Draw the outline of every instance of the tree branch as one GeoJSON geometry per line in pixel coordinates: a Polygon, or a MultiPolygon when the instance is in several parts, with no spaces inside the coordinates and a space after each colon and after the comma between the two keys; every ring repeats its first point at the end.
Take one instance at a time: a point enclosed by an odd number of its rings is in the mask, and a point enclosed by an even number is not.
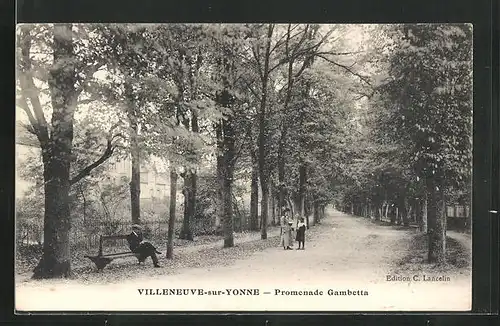
{"type": "Polygon", "coordinates": [[[352,70],[351,67],[338,63],[322,55],[316,55],[319,57],[330,63],[342,68],[352,74],[352,75],[356,76],[364,82],[370,86],[372,86],[371,82],[369,81],[367,77],[360,74],[352,70]]]}
{"type": "Polygon", "coordinates": [[[70,181],[70,185],[73,185],[78,182],[82,179],[90,174],[92,170],[93,170],[99,166],[111,157],[116,147],[112,143],[115,138],[119,137],[124,138],[123,134],[116,134],[112,136],[112,131],[119,125],[117,123],[111,127],[108,135],[106,148],[101,157],[91,164],[84,168],[73,177],[70,181]]]}
{"type": "Polygon", "coordinates": [[[47,142],[49,138],[48,127],[38,95],[38,89],[34,83],[33,76],[31,71],[32,67],[30,56],[32,38],[30,34],[31,28],[28,24],[21,27],[21,32],[18,36],[17,41],[21,48],[20,65],[21,70],[18,76],[21,88],[21,93],[22,100],[20,104],[24,111],[27,113],[33,128],[37,132],[37,136],[41,144],[47,142]],[[26,100],[29,100],[33,109],[34,115],[32,114],[26,100]]]}
{"type": "Polygon", "coordinates": [[[244,82],[247,87],[247,89],[251,91],[251,92],[256,98],[256,100],[257,98],[260,102],[261,98],[248,82],[242,78],[243,84],[244,82]]]}
{"type": "Polygon", "coordinates": [[[291,32],[297,28],[301,24],[296,24],[292,29],[291,24],[289,24],[287,31],[287,33],[284,33],[277,41],[270,51],[270,54],[272,54],[277,48],[283,44],[288,42],[290,39],[294,38],[300,34],[302,32],[299,32],[292,36],[290,36],[291,32]],[[287,39],[284,41],[285,37],[287,39]]]}
{"type": "Polygon", "coordinates": [[[258,52],[254,46],[252,46],[252,52],[255,60],[257,64],[257,68],[259,75],[262,81],[263,77],[264,79],[263,74],[260,61],[260,54],[259,56],[258,52]]]}

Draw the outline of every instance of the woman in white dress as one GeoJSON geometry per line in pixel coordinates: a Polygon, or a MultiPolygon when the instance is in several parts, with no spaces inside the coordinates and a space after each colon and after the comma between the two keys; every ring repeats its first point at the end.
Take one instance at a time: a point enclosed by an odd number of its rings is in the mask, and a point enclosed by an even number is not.
{"type": "Polygon", "coordinates": [[[288,210],[284,210],[283,214],[280,220],[281,232],[280,244],[284,249],[285,250],[292,250],[291,246],[292,238],[291,234],[292,230],[292,221],[290,221],[287,214],[288,210]]]}

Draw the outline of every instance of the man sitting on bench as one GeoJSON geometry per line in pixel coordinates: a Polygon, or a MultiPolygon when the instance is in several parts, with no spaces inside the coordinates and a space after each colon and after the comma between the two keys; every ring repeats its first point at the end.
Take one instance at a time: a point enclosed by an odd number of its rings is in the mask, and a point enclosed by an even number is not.
{"type": "Polygon", "coordinates": [[[139,259],[138,257],[140,263],[145,261],[147,257],[151,257],[154,265],[154,267],[161,267],[158,262],[158,258],[157,258],[156,254],[161,254],[151,243],[143,240],[142,228],[138,225],[132,225],[132,233],[127,236],[127,240],[129,245],[130,250],[135,253],[139,254],[139,259]]]}

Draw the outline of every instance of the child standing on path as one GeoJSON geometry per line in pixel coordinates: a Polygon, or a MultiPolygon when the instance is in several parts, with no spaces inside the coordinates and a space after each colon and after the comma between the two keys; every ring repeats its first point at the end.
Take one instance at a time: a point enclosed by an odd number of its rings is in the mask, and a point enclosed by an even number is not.
{"type": "Polygon", "coordinates": [[[301,248],[301,243],[302,245],[302,250],[304,250],[305,238],[305,234],[306,226],[304,222],[304,218],[302,217],[301,216],[300,221],[297,225],[296,238],[296,242],[297,240],[299,244],[297,250],[300,250],[301,248]]]}

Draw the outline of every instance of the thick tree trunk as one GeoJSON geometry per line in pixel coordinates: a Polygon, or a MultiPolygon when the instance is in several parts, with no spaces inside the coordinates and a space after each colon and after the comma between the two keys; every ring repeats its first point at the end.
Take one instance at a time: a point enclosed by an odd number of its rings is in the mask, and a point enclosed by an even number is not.
{"type": "Polygon", "coordinates": [[[166,259],[173,259],[173,245],[175,225],[176,206],[177,192],[177,183],[178,175],[175,169],[170,162],[171,167],[170,168],[170,193],[169,216],[168,227],[167,242],[167,246],[166,259]]]}
{"type": "Polygon", "coordinates": [[[429,263],[445,264],[446,260],[446,221],[444,191],[437,181],[431,177],[426,180],[427,201],[428,237],[429,235],[428,244],[428,259],[429,263]]]}
{"type": "Polygon", "coordinates": [[[250,212],[250,229],[254,231],[259,230],[258,211],[258,207],[259,185],[259,177],[258,164],[255,157],[255,161],[253,161],[252,171],[251,184],[250,212]]]}
{"type": "Polygon", "coordinates": [[[34,279],[49,278],[68,277],[71,275],[69,234],[71,223],[71,218],[69,204],[69,157],[68,152],[69,148],[62,148],[67,146],[68,142],[64,140],[65,146],[61,142],[57,145],[53,145],[52,153],[45,156],[51,156],[44,160],[45,200],[44,227],[44,233],[43,254],[41,260],[35,268],[33,277],[34,279]]]}
{"type": "Polygon", "coordinates": [[[44,168],[44,184],[45,198],[43,254],[33,273],[33,279],[68,277],[71,275],[71,261],[69,234],[71,226],[71,215],[69,203],[70,179],[70,166],[72,150],[74,111],[76,106],[75,79],[75,70],[74,66],[75,58],[73,51],[72,24],[55,24],[54,29],[53,49],[54,63],[49,78],[49,87],[51,92],[52,110],[52,128],[50,138],[47,129],[38,135],[42,151],[42,157],[44,168]]]}

